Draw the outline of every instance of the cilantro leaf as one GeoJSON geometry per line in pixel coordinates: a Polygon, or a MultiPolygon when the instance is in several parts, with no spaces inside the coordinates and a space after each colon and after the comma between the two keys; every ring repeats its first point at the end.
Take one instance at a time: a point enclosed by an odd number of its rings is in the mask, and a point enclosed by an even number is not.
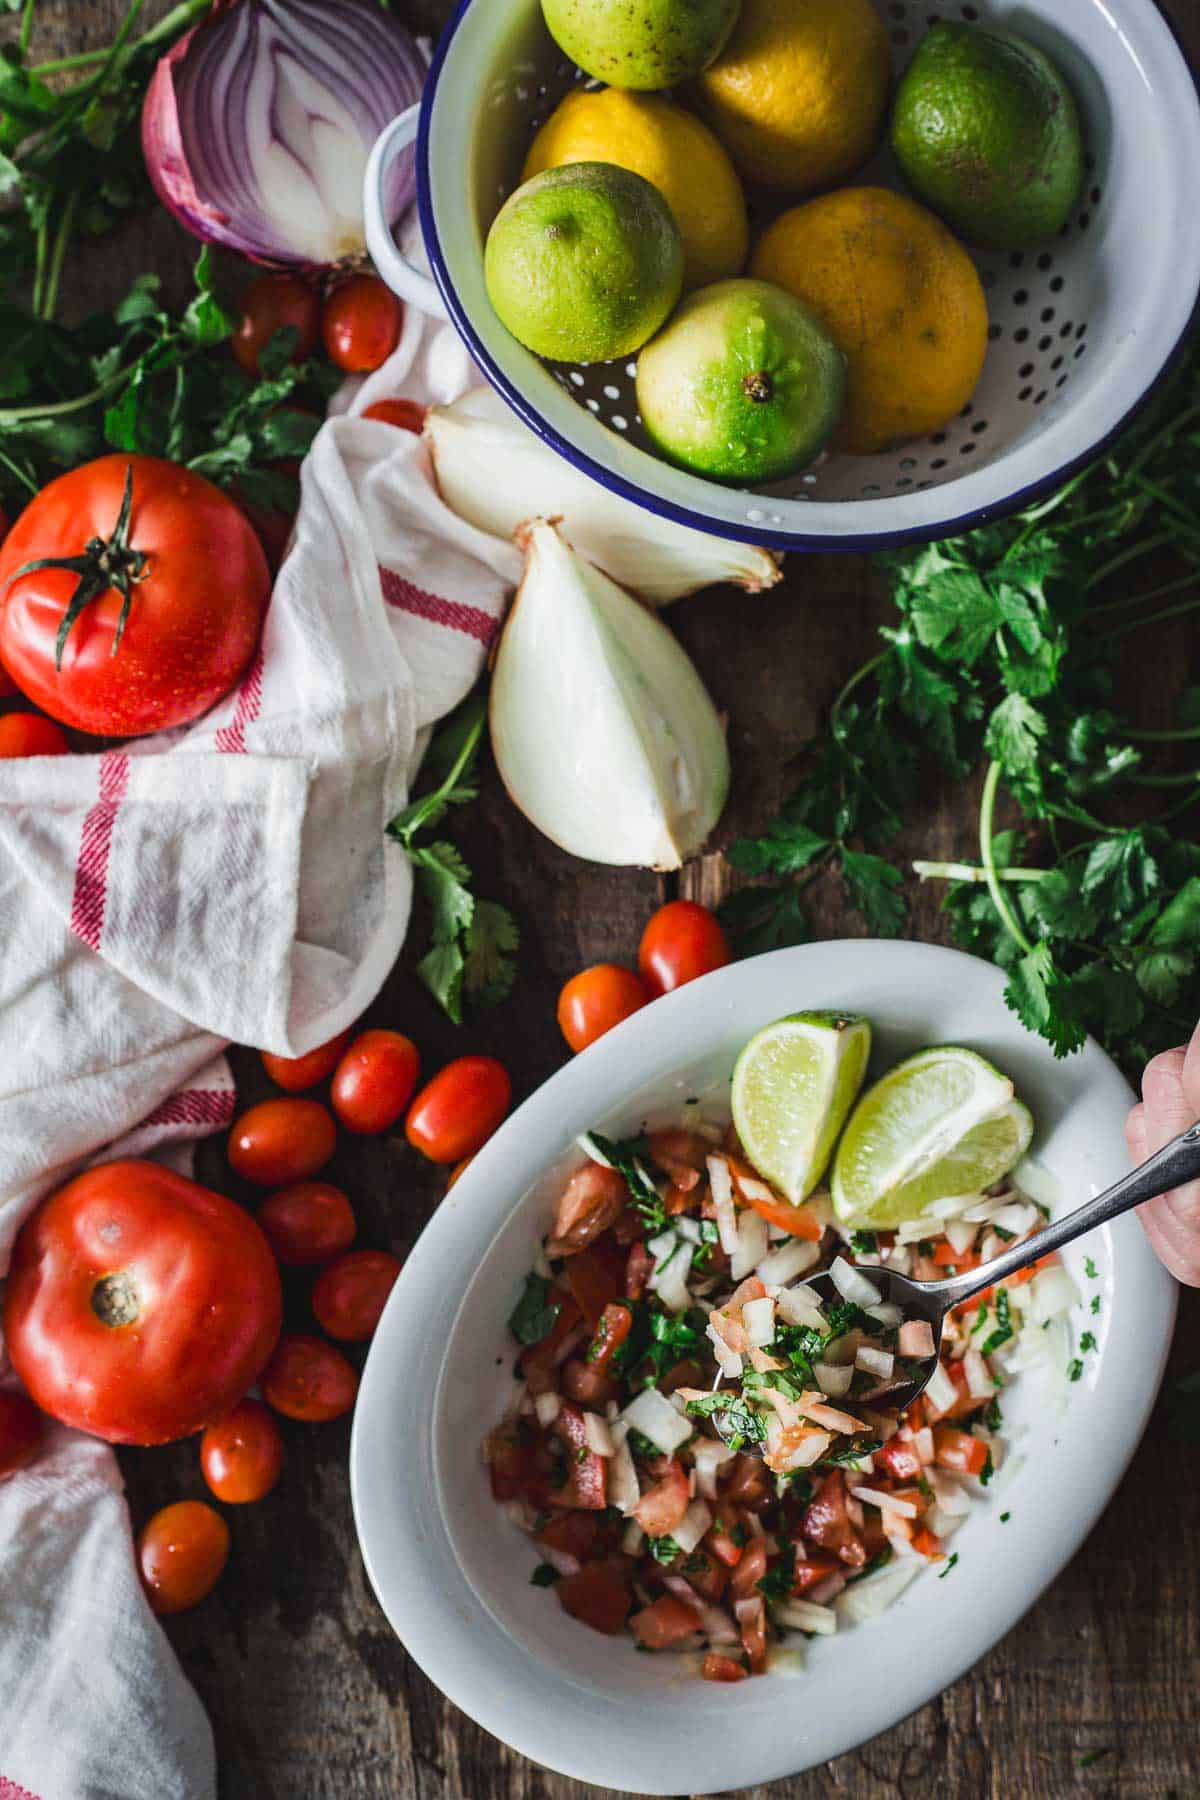
{"type": "Polygon", "coordinates": [[[550,1302],[551,1283],[532,1271],[526,1277],[522,1294],[507,1323],[510,1334],[521,1346],[528,1346],[541,1342],[551,1331],[561,1311],[559,1302],[550,1302]]]}

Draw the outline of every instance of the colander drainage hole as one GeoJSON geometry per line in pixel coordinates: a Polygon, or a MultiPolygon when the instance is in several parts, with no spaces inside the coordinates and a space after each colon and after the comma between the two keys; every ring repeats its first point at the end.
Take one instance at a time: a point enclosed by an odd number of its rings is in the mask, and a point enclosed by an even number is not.
{"type": "Polygon", "coordinates": [[[1013,294],[1012,298],[1015,305],[1022,306],[1028,303],[1029,297],[1028,291],[1024,289],[1018,289],[1013,294]]]}
{"type": "Polygon", "coordinates": [[[1034,363],[1027,362],[1020,367],[1018,373],[1021,378],[1025,379],[1032,375],[1034,368],[1034,363]]]}
{"type": "Polygon", "coordinates": [[[989,326],[988,337],[990,341],[996,341],[1003,335],[1003,329],[1001,325],[997,323],[993,323],[989,326]]]}
{"type": "Polygon", "coordinates": [[[1038,348],[1040,352],[1044,352],[1052,346],[1053,338],[1049,335],[1044,335],[1038,342],[1038,348]]]}
{"type": "Polygon", "coordinates": [[[1053,255],[1048,252],[1044,252],[1037,258],[1037,265],[1038,269],[1044,272],[1050,268],[1053,264],[1053,255]]]}
{"type": "Polygon", "coordinates": [[[1050,366],[1053,373],[1057,371],[1062,367],[1065,358],[1060,354],[1053,359],[1050,366]]]}
{"type": "Polygon", "coordinates": [[[938,458],[931,461],[930,466],[931,470],[941,470],[947,466],[947,459],[943,458],[938,458]]]}
{"type": "Polygon", "coordinates": [[[623,432],[628,429],[628,420],[622,415],[614,414],[611,419],[611,423],[614,428],[623,432]]]}
{"type": "Polygon", "coordinates": [[[582,388],[584,384],[584,378],[582,374],[577,371],[571,371],[569,377],[571,384],[577,387],[582,388]]]}
{"type": "Polygon", "coordinates": [[[960,455],[966,456],[973,453],[977,446],[973,441],[968,441],[960,446],[960,455]]]}
{"type": "Polygon", "coordinates": [[[1043,389],[1034,396],[1034,406],[1041,405],[1047,397],[1047,390],[1043,389]]]}
{"type": "Polygon", "coordinates": [[[1069,374],[1065,373],[1060,375],[1055,384],[1056,389],[1060,389],[1065,385],[1069,378],[1069,374]]]}
{"type": "Polygon", "coordinates": [[[987,431],[988,427],[988,420],[980,420],[973,424],[971,429],[974,435],[978,436],[987,431]]]}
{"type": "Polygon", "coordinates": [[[910,33],[905,27],[893,27],[890,33],[890,41],[896,48],[904,48],[910,41],[910,33]]]}
{"type": "Polygon", "coordinates": [[[1054,276],[1049,283],[1049,288],[1052,293],[1057,294],[1063,290],[1064,284],[1064,278],[1061,276],[1054,276]]]}
{"type": "Polygon", "coordinates": [[[1056,315],[1055,308],[1051,306],[1043,309],[1040,316],[1042,323],[1047,324],[1053,321],[1056,315]]]}
{"type": "Polygon", "coordinates": [[[1023,343],[1027,341],[1030,334],[1028,328],[1024,327],[1019,327],[1013,334],[1015,343],[1023,343]]]}
{"type": "Polygon", "coordinates": [[[1080,343],[1074,351],[1074,359],[1077,360],[1082,357],[1086,349],[1086,344],[1080,343]]]}
{"type": "Polygon", "coordinates": [[[1026,386],[1019,392],[1018,399],[1021,401],[1027,401],[1030,397],[1033,391],[1031,386],[1026,386]]]}

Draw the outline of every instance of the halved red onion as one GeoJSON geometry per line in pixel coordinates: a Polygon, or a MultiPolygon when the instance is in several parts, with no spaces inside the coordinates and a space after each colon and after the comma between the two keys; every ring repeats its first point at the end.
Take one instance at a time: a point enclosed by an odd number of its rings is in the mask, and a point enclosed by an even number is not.
{"type": "MultiPolygon", "coordinates": [[[[208,20],[181,38],[160,61],[145,97],[141,135],[147,168],[160,199],[192,234],[269,265],[320,268],[360,259],[366,251],[361,189],[368,155],[382,128],[419,98],[425,77],[425,62],[404,25],[372,0],[219,0],[208,20]]],[[[414,182],[411,153],[395,163],[388,212],[394,223],[413,200],[414,182]]]]}

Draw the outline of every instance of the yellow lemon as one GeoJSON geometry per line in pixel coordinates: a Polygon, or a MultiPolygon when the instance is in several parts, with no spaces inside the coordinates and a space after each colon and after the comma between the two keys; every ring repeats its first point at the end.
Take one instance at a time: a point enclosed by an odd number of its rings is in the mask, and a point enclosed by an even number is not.
{"type": "Polygon", "coordinates": [[[891,57],[886,31],[870,0],[743,0],[740,18],[724,51],[698,79],[700,105],[746,180],[772,190],[800,194],[831,186],[847,177],[869,157],[881,137],[891,72],[891,57]]]}
{"type": "Polygon", "coordinates": [[[578,89],[568,95],[537,133],[525,164],[523,180],[566,163],[608,161],[640,175],[661,191],[679,224],[684,244],[686,290],[742,273],[749,247],[745,200],[733,164],[713,133],[699,120],[668,99],[610,88],[597,91],[578,89]]]}
{"type": "Polygon", "coordinates": [[[935,216],[910,199],[880,188],[860,187],[831,193],[786,212],[775,221],[757,246],[751,265],[754,277],[775,283],[810,305],[847,361],[847,404],[831,446],[854,453],[872,454],[902,439],[935,431],[967,404],[979,379],[987,348],[988,324],[985,294],[971,258],[935,216]]]}

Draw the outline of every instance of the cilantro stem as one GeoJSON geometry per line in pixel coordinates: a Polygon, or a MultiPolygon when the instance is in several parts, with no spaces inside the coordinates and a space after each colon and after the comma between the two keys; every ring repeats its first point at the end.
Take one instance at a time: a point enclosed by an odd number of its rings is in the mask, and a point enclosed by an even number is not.
{"type": "Polygon", "coordinates": [[[1130,739],[1143,742],[1159,742],[1163,743],[1178,742],[1200,739],[1200,725],[1193,727],[1154,731],[1141,731],[1129,730],[1126,734],[1130,739]]]}
{"type": "Polygon", "coordinates": [[[999,763],[992,761],[989,765],[982,794],[979,822],[981,857],[989,893],[998,914],[1013,938],[1028,955],[1034,948],[1012,910],[1004,892],[995,860],[994,843],[994,816],[1001,771],[999,763]]]}
{"type": "Polygon", "coordinates": [[[58,402],[36,406],[0,409],[0,430],[32,420],[61,417],[90,406],[110,393],[132,374],[138,364],[132,362],[116,372],[95,388],[80,396],[58,402]]]}
{"type": "Polygon", "coordinates": [[[1130,464],[1129,473],[1133,475],[1139,474],[1142,468],[1162,444],[1169,441],[1194,419],[1200,416],[1200,404],[1196,404],[1173,416],[1141,449],[1130,464]]]}
{"type": "Polygon", "coordinates": [[[1084,591],[1089,592],[1126,564],[1144,557],[1151,551],[1175,542],[1176,534],[1167,529],[1135,542],[1093,572],[1084,585],[1084,591]]]}
{"type": "Polygon", "coordinates": [[[62,211],[55,237],[43,291],[40,297],[39,317],[47,321],[52,319],[56,308],[66,249],[69,241],[79,200],[79,189],[74,189],[68,196],[62,211]]]}
{"type": "MultiPolygon", "coordinates": [[[[128,47],[128,53],[132,55],[163,41],[201,16],[209,8],[210,0],[183,0],[128,47]]],[[[136,0],[126,17],[115,46],[101,48],[47,61],[34,66],[30,72],[37,76],[94,67],[105,62],[110,57],[113,48],[121,48],[133,21],[145,0],[136,0]]]]}
{"type": "MultiPolygon", "coordinates": [[[[958,862],[930,862],[917,860],[910,865],[921,880],[941,879],[984,884],[988,881],[988,871],[981,866],[958,862]]],[[[994,870],[996,880],[1012,882],[1041,882],[1051,871],[1041,869],[1017,867],[994,870]]]]}
{"type": "Polygon", "coordinates": [[[20,25],[19,46],[22,57],[27,53],[32,32],[33,14],[36,0],[24,0],[20,25]]]}
{"type": "Polygon", "coordinates": [[[1132,631],[1139,631],[1172,618],[1184,615],[1200,607],[1200,594],[1196,598],[1159,611],[1146,617],[1132,620],[1111,628],[1100,634],[1107,639],[1113,639],[1121,637],[1132,631]]]}
{"type": "Polygon", "coordinates": [[[843,686],[833,702],[830,711],[831,722],[836,717],[852,692],[889,658],[891,651],[885,650],[878,653],[856,671],[843,686]]]}
{"type": "Polygon", "coordinates": [[[1093,616],[1121,610],[1167,596],[1176,592],[1194,587],[1198,578],[1193,571],[1188,574],[1143,593],[1136,593],[1098,604],[1089,610],[1093,616]]]}
{"type": "Polygon", "coordinates": [[[35,497],[40,491],[38,484],[16,463],[0,448],[0,464],[7,468],[14,478],[27,488],[30,494],[35,497]]]}
{"type": "Polygon", "coordinates": [[[1132,783],[1138,785],[1158,788],[1163,787],[1182,787],[1200,784],[1200,770],[1186,773],[1166,774],[1130,774],[1125,778],[1132,783]]]}
{"type": "MultiPolygon", "coordinates": [[[[41,297],[44,280],[48,241],[48,223],[44,218],[37,227],[35,246],[35,267],[32,286],[32,309],[35,316],[41,318],[41,297]]],[[[4,415],[0,413],[0,423],[4,422],[4,415]]]]}

